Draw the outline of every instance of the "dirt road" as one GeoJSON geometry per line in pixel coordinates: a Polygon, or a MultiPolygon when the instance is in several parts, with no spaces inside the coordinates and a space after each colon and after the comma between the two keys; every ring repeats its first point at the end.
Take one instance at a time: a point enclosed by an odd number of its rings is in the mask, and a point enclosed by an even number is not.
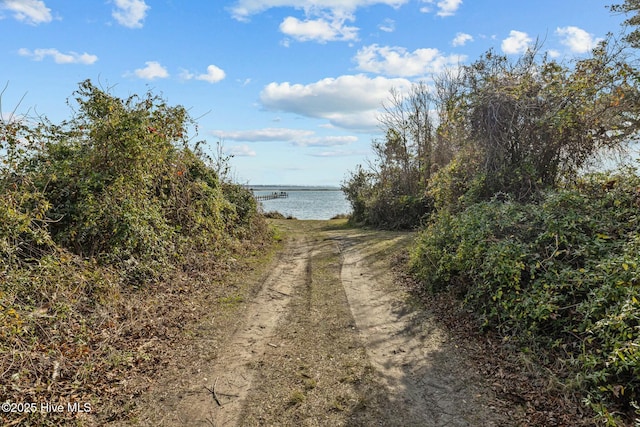
{"type": "MultiPolygon", "coordinates": [[[[343,223],[320,221],[278,221],[277,225],[285,237],[283,249],[254,285],[257,291],[247,300],[239,299],[232,331],[215,337],[202,333],[197,348],[204,349],[213,341],[216,349],[204,363],[200,357],[197,370],[185,368],[166,377],[162,393],[147,395],[147,406],[134,423],[140,425],[193,426],[473,426],[509,425],[490,406],[491,398],[465,358],[424,310],[418,308],[396,282],[390,267],[395,254],[404,249],[412,239],[412,234],[373,231],[345,228],[343,223]]],[[[187,364],[190,360],[188,352],[182,356],[187,364]]]]}

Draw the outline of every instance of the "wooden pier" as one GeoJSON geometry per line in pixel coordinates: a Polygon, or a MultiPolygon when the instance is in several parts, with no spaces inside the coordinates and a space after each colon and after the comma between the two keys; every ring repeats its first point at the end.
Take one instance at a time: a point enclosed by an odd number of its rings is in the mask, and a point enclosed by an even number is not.
{"type": "Polygon", "coordinates": [[[270,200],[282,198],[288,198],[288,193],[283,191],[279,191],[281,192],[274,192],[269,194],[259,195],[255,195],[256,200],[259,201],[270,200]]]}

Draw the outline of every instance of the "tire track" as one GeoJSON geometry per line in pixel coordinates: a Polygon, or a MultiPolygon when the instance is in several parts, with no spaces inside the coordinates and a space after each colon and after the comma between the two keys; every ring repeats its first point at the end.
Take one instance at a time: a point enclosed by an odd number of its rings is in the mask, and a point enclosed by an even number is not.
{"type": "Polygon", "coordinates": [[[404,238],[398,236],[374,245],[369,244],[365,235],[355,236],[343,235],[336,238],[341,241],[343,257],[342,279],[352,313],[371,362],[395,407],[394,414],[389,414],[389,423],[401,419],[402,425],[429,426],[452,426],[499,425],[492,421],[491,409],[481,404],[482,391],[473,384],[474,376],[466,373],[464,369],[464,360],[447,343],[446,336],[423,311],[411,309],[402,291],[394,287],[388,266],[375,265],[381,251],[404,238]]]}
{"type": "Polygon", "coordinates": [[[284,252],[265,281],[258,295],[251,301],[242,324],[226,344],[209,372],[201,373],[202,380],[192,382],[190,389],[186,390],[172,421],[180,425],[218,427],[235,426],[247,396],[252,389],[255,369],[260,365],[260,360],[279,321],[286,312],[294,288],[304,284],[308,276],[311,248],[307,239],[303,236],[297,236],[288,243],[284,252]]]}

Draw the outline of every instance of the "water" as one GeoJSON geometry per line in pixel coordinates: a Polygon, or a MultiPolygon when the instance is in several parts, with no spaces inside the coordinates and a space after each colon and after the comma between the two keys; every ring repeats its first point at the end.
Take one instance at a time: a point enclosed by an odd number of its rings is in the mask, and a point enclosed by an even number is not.
{"type": "Polygon", "coordinates": [[[336,188],[301,187],[281,186],[252,186],[255,196],[270,194],[283,191],[288,194],[288,198],[283,198],[263,201],[259,202],[262,206],[264,212],[276,211],[286,216],[291,216],[303,220],[309,219],[322,220],[329,219],[340,214],[347,214],[351,212],[351,208],[342,191],[336,188]]]}

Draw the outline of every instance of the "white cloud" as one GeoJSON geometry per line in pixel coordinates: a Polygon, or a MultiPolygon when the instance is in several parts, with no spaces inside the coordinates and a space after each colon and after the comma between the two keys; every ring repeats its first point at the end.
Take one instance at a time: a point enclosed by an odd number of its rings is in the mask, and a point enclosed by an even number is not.
{"type": "Polygon", "coordinates": [[[503,40],[501,46],[504,53],[511,54],[524,53],[530,46],[533,40],[527,33],[515,30],[511,30],[509,37],[503,40]]]}
{"type": "Polygon", "coordinates": [[[143,26],[142,22],[145,19],[147,11],[151,7],[146,4],[144,0],[114,0],[116,8],[113,10],[112,15],[120,25],[130,28],[140,28],[143,26]]]}
{"type": "Polygon", "coordinates": [[[395,21],[391,19],[387,18],[388,19],[385,19],[383,23],[378,26],[378,28],[382,31],[390,33],[395,31],[395,21]]]}
{"type": "Polygon", "coordinates": [[[374,45],[366,46],[359,50],[354,58],[358,65],[359,70],[381,74],[406,77],[413,76],[423,76],[432,73],[438,73],[449,67],[454,67],[458,65],[467,58],[462,55],[452,55],[446,56],[437,49],[433,48],[428,48],[418,49],[412,52],[408,52],[405,48],[399,47],[380,46],[373,44],[374,45]]]}
{"type": "Polygon", "coordinates": [[[316,19],[307,19],[302,21],[294,17],[287,17],[280,25],[280,31],[300,41],[316,41],[322,43],[329,41],[348,41],[357,39],[358,27],[344,25],[346,20],[353,20],[353,17],[334,17],[331,22],[324,18],[316,19]]]}
{"type": "Polygon", "coordinates": [[[256,152],[247,145],[245,144],[241,144],[243,145],[232,146],[225,150],[227,154],[229,154],[233,156],[242,157],[252,157],[256,156],[256,152]]]}
{"type": "Polygon", "coordinates": [[[558,51],[554,49],[551,49],[547,51],[547,54],[552,58],[557,58],[561,56],[561,53],[558,51]]]}
{"type": "Polygon", "coordinates": [[[185,69],[181,69],[180,71],[179,78],[182,80],[190,80],[194,78],[195,78],[195,74],[191,73],[190,71],[185,69]]]}
{"type": "Polygon", "coordinates": [[[377,117],[382,103],[388,99],[390,90],[394,88],[401,92],[407,92],[411,85],[409,80],[398,78],[392,79],[381,77],[370,78],[364,75],[344,75],[337,78],[327,78],[308,85],[285,83],[271,83],[264,88],[260,95],[260,100],[265,109],[292,113],[308,117],[326,119],[335,127],[370,132],[377,132],[379,123],[377,117]]]}
{"type": "Polygon", "coordinates": [[[165,67],[162,66],[159,62],[155,61],[145,61],[146,66],[145,68],[137,69],[134,72],[135,76],[142,79],[153,80],[159,78],[168,78],[169,74],[165,67]]]}
{"type": "Polygon", "coordinates": [[[459,32],[458,32],[452,42],[453,47],[454,46],[464,46],[467,42],[471,42],[475,40],[474,39],[471,35],[465,33],[459,32]]]}
{"type": "Polygon", "coordinates": [[[454,15],[457,10],[462,4],[462,0],[442,0],[437,3],[438,9],[437,15],[442,17],[454,15]]]}
{"type": "Polygon", "coordinates": [[[572,26],[566,26],[568,27],[557,28],[556,32],[561,38],[561,43],[569,48],[572,53],[586,53],[593,49],[600,40],[593,37],[593,35],[578,27],[572,26]]]}
{"type": "Polygon", "coordinates": [[[72,63],[89,65],[94,63],[98,60],[98,56],[85,53],[81,54],[74,52],[63,53],[54,48],[29,50],[30,49],[22,48],[18,50],[18,55],[29,57],[36,61],[41,61],[46,57],[51,57],[55,63],[62,64],[72,64],[72,63]]]}
{"type": "Polygon", "coordinates": [[[0,4],[0,9],[5,9],[13,12],[14,18],[32,25],[38,25],[36,24],[51,22],[52,20],[51,10],[45,5],[44,1],[38,0],[2,0],[0,4]]]}
{"type": "Polygon", "coordinates": [[[206,81],[210,83],[215,83],[223,80],[226,76],[225,72],[220,68],[214,65],[209,65],[207,68],[207,73],[196,76],[196,79],[206,81]]]}
{"type": "Polygon", "coordinates": [[[180,75],[181,80],[189,80],[194,79],[199,80],[206,81],[210,83],[216,83],[223,80],[226,76],[226,73],[220,68],[215,65],[209,65],[207,68],[207,73],[199,74],[195,74],[185,69],[181,70],[180,75]]]}
{"type": "Polygon", "coordinates": [[[265,128],[264,129],[237,131],[212,131],[211,133],[216,136],[225,140],[250,142],[269,141],[284,141],[288,142],[310,137],[310,136],[314,135],[314,131],[282,128],[265,128]]]}
{"type": "Polygon", "coordinates": [[[357,142],[358,138],[354,136],[325,136],[323,137],[318,137],[304,138],[300,140],[295,141],[294,145],[300,146],[321,147],[326,147],[346,145],[357,142]]]}
{"type": "Polygon", "coordinates": [[[295,146],[306,147],[326,147],[346,145],[356,142],[359,139],[355,136],[316,136],[314,131],[308,130],[281,128],[264,128],[262,129],[235,131],[226,131],[216,130],[211,132],[211,134],[221,139],[226,140],[248,142],[288,142],[295,146]]]}
{"type": "MultiPolygon", "coordinates": [[[[461,5],[463,1],[461,0],[442,0],[437,2],[437,4],[435,0],[422,0],[423,3],[432,4],[436,3],[437,9],[438,7],[437,15],[443,17],[451,16],[455,14],[461,5]]],[[[428,6],[424,6],[419,10],[424,13],[429,13],[432,9],[428,6]]]]}
{"type": "MultiPolygon", "coordinates": [[[[272,8],[283,7],[289,7],[305,11],[305,14],[317,14],[318,11],[331,11],[336,13],[345,12],[352,12],[361,7],[366,7],[379,4],[386,5],[396,8],[408,2],[410,0],[238,0],[230,9],[232,16],[238,20],[245,21],[251,16],[265,11],[272,8]]],[[[461,0],[453,0],[454,2],[461,0]]]]}

